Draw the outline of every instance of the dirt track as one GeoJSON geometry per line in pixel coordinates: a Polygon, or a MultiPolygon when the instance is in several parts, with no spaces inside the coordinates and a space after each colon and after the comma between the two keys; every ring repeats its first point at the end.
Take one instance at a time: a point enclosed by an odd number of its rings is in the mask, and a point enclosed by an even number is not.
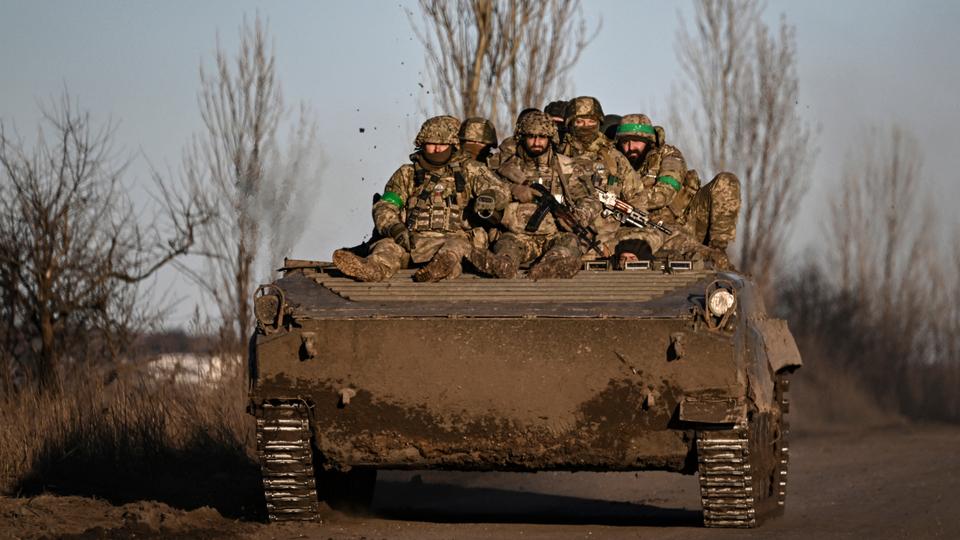
{"type": "Polygon", "coordinates": [[[0,499],[0,538],[70,537],[74,538],[179,537],[201,538],[245,536],[252,538],[557,538],[960,538],[960,428],[939,426],[899,426],[843,432],[802,433],[794,437],[787,514],[751,531],[701,529],[696,478],[664,473],[550,473],[528,474],[381,472],[374,501],[374,517],[350,517],[334,513],[318,524],[267,525],[227,519],[208,507],[186,512],[154,501],[115,506],[92,498],[44,496],[27,499],[0,499]]]}

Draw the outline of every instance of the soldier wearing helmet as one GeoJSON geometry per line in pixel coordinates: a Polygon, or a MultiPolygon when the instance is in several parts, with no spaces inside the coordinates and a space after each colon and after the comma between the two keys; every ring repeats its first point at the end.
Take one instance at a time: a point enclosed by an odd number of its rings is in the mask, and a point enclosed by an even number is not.
{"type": "Polygon", "coordinates": [[[557,100],[550,103],[544,108],[544,112],[549,115],[556,125],[558,130],[558,139],[562,140],[565,134],[565,113],[568,101],[564,100],[557,100]]]}
{"type": "Polygon", "coordinates": [[[591,197],[590,189],[579,180],[572,159],[556,153],[551,142],[556,136],[556,126],[548,115],[537,110],[526,115],[518,124],[516,145],[511,155],[505,155],[497,173],[508,182],[513,200],[504,210],[501,225],[504,231],[493,245],[493,250],[473,249],[469,260],[482,273],[496,277],[513,278],[522,263],[534,262],[527,276],[534,280],[546,278],[569,278],[577,273],[581,265],[582,246],[577,236],[560,228],[552,216],[548,215],[533,232],[526,229],[537,206],[534,201],[541,195],[530,186],[535,183],[545,186],[555,198],[572,206],[581,224],[586,226],[599,214],[600,204],[591,197]]]}
{"type": "Polygon", "coordinates": [[[649,117],[643,114],[631,114],[623,117],[618,127],[616,137],[617,146],[626,157],[647,189],[645,206],[655,220],[663,222],[678,232],[669,239],[650,237],[650,245],[655,251],[659,248],[686,256],[702,256],[713,261],[718,267],[730,267],[725,251],[728,244],[734,240],[740,204],[740,182],[734,174],[725,172],[719,174],[709,183],[701,188],[697,171],[688,169],[680,149],[665,143],[664,129],[653,125],[649,117]]]}
{"type": "MultiPolygon", "coordinates": [[[[612,142],[600,132],[600,125],[604,118],[602,107],[597,99],[586,95],[569,100],[565,110],[565,120],[568,131],[561,146],[561,152],[572,158],[576,168],[580,173],[581,180],[593,190],[600,190],[614,193],[617,197],[635,206],[641,206],[645,201],[642,184],[627,160],[614,146],[612,142]]],[[[603,246],[606,255],[612,255],[617,244],[616,235],[620,225],[615,219],[598,216],[593,225],[603,246]]]]}
{"type": "Polygon", "coordinates": [[[524,117],[533,112],[541,112],[537,108],[524,108],[517,116],[514,126],[514,134],[505,138],[500,144],[499,153],[488,161],[488,165],[494,170],[498,169],[501,164],[502,160],[507,158],[515,154],[517,145],[516,134],[517,129],[524,117]]]}
{"type": "Polygon", "coordinates": [[[482,163],[487,163],[493,151],[498,145],[497,134],[494,126],[489,120],[479,117],[473,117],[465,119],[461,126],[458,135],[462,150],[468,154],[474,159],[482,163]]]}
{"type": "Polygon", "coordinates": [[[423,265],[414,275],[416,281],[437,281],[456,277],[461,271],[461,262],[473,246],[472,230],[467,220],[469,212],[476,208],[470,204],[481,194],[489,211],[503,208],[509,200],[509,192],[495,175],[483,165],[456,151],[460,121],[450,116],[437,116],[425,121],[415,139],[416,150],[410,157],[411,163],[402,165],[389,179],[382,195],[372,208],[376,232],[383,238],[373,244],[369,257],[360,257],[347,250],[337,250],[333,256],[334,263],[343,273],[360,281],[380,281],[388,278],[408,264],[423,265]]]}

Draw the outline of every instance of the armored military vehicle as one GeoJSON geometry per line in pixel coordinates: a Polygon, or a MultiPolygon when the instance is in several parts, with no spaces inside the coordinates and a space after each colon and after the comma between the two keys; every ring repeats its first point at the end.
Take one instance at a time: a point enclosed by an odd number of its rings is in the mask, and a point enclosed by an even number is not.
{"type": "Polygon", "coordinates": [[[596,262],[570,280],[487,279],[469,275],[441,283],[414,283],[408,270],[383,283],[355,283],[327,263],[287,260],[284,277],[259,289],[254,307],[259,325],[250,347],[250,411],[255,417],[267,508],[271,520],[313,519],[323,504],[369,504],[377,469],[434,469],[488,471],[621,471],[662,470],[699,475],[704,524],[713,527],[749,527],[784,509],[787,480],[787,375],[802,364],[797,349],[784,321],[769,317],[753,283],[741,274],[715,271],[682,261],[634,263],[632,269],[613,271],[596,262]]]}

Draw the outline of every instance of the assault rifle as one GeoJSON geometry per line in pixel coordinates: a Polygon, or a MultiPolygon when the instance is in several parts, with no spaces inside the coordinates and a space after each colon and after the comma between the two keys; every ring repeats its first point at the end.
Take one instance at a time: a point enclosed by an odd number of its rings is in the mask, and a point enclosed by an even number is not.
{"type": "Polygon", "coordinates": [[[617,198],[616,194],[598,189],[595,191],[599,200],[603,206],[602,215],[605,217],[611,216],[618,220],[621,224],[628,224],[640,228],[652,227],[668,235],[672,235],[672,230],[664,225],[662,221],[652,222],[647,213],[617,198]]]}
{"type": "Polygon", "coordinates": [[[540,194],[537,208],[531,216],[524,229],[530,233],[536,232],[548,212],[552,213],[557,224],[562,226],[576,235],[585,246],[587,251],[594,250],[601,256],[605,256],[600,243],[597,239],[597,233],[592,228],[581,225],[569,205],[559,202],[545,185],[534,183],[529,186],[540,194]]]}

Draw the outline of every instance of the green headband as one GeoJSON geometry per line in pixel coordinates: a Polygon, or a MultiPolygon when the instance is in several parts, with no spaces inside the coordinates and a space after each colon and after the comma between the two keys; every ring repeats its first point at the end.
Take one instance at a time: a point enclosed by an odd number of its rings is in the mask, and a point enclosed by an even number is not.
{"type": "Polygon", "coordinates": [[[617,135],[644,133],[656,136],[656,130],[652,125],[646,124],[622,124],[618,126],[617,135]]]}

